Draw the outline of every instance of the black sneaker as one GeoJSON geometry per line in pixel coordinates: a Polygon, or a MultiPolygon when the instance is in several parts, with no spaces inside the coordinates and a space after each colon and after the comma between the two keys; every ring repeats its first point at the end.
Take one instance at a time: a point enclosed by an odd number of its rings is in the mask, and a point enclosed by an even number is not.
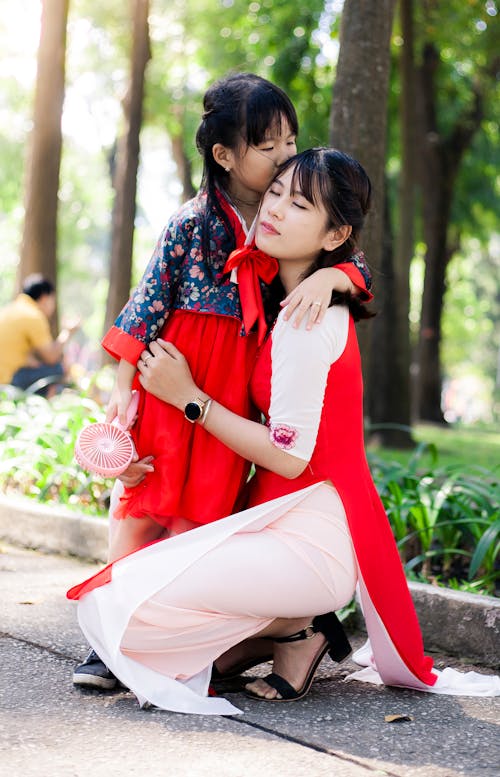
{"type": "Polygon", "coordinates": [[[73,674],[73,684],[85,687],[109,690],[114,689],[117,683],[117,678],[113,675],[94,650],[92,649],[83,663],[77,666],[73,674]]]}

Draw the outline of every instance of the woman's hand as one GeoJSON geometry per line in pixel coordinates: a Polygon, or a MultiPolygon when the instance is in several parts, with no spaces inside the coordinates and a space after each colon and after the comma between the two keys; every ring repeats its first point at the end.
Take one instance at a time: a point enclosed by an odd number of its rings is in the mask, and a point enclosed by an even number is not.
{"type": "Polygon", "coordinates": [[[150,344],[149,350],[142,353],[137,368],[140,374],[139,381],[146,390],[161,400],[172,405],[180,410],[184,410],[186,404],[202,394],[202,393],[193,380],[189,366],[183,354],[171,343],[159,339],[150,344]]]}
{"type": "Polygon", "coordinates": [[[308,318],[306,329],[311,330],[313,325],[321,322],[330,304],[333,290],[344,292],[351,291],[355,288],[348,276],[343,271],[333,267],[319,269],[304,280],[281,302],[281,306],[287,308],[283,318],[288,321],[295,311],[295,316],[293,320],[293,326],[298,328],[307,312],[308,318]]]}

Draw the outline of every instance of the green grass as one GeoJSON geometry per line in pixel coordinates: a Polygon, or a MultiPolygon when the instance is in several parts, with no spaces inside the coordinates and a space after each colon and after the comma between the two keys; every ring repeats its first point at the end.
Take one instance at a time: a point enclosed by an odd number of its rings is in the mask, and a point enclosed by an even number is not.
{"type": "MultiPolygon", "coordinates": [[[[500,467],[500,430],[489,428],[419,424],[414,427],[413,434],[414,438],[417,443],[423,442],[435,446],[440,466],[446,466],[450,465],[463,467],[464,471],[477,466],[491,470],[500,467]]],[[[388,461],[396,461],[402,464],[408,464],[413,454],[411,450],[401,450],[390,448],[383,448],[368,444],[368,451],[376,452],[377,456],[388,461]]],[[[432,453],[421,456],[421,463],[432,464],[432,453]]]]}

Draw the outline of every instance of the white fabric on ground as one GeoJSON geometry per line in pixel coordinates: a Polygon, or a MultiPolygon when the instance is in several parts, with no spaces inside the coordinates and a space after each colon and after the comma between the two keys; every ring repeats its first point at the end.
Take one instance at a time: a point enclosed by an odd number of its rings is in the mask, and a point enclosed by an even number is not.
{"type": "Polygon", "coordinates": [[[135,693],[141,703],[147,701],[159,707],[175,711],[205,714],[234,714],[240,711],[224,698],[206,698],[212,660],[233,644],[257,633],[276,617],[302,617],[337,608],[351,599],[356,583],[356,564],[341,502],[332,486],[316,484],[305,489],[148,547],[116,563],[113,568],[112,581],[84,595],[78,609],[80,625],[91,645],[118,678],[135,693]],[[167,620],[161,629],[150,623],[143,629],[144,642],[134,616],[155,617],[162,611],[167,620]],[[169,672],[170,677],[144,664],[144,660],[169,672]],[[160,638],[160,656],[154,654],[154,640],[160,638]],[[191,631],[192,651],[186,629],[191,631]],[[138,653],[138,648],[145,648],[146,656],[138,653]],[[186,614],[187,597],[192,602],[186,614]]]}

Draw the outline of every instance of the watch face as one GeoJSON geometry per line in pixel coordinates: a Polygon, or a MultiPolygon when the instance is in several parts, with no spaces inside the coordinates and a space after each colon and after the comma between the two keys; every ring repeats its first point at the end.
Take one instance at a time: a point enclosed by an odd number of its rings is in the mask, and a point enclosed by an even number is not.
{"type": "Polygon", "coordinates": [[[202,411],[201,407],[198,403],[194,402],[189,402],[185,407],[184,413],[186,418],[191,421],[195,421],[199,419],[201,415],[202,411]]]}

